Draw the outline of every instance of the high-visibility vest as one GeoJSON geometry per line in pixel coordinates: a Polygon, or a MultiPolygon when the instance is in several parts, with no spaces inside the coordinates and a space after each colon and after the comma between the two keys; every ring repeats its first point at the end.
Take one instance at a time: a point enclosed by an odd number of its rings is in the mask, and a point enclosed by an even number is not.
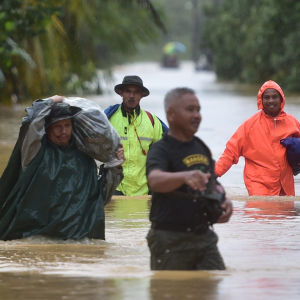
{"type": "Polygon", "coordinates": [[[133,116],[131,116],[131,121],[129,125],[128,114],[124,117],[120,106],[110,118],[109,120],[120,136],[124,149],[125,161],[122,165],[123,169],[124,177],[122,181],[117,188],[117,190],[128,196],[147,195],[149,191],[146,176],[146,159],[149,148],[151,144],[161,139],[163,132],[161,121],[156,116],[152,114],[153,120],[153,125],[147,114],[143,109],[140,109],[140,113],[137,117],[135,110],[133,116]]]}

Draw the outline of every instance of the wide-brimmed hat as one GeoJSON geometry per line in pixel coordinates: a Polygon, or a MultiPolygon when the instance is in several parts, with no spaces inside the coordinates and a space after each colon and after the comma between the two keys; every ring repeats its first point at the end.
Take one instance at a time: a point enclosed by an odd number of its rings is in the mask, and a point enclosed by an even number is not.
{"type": "Polygon", "coordinates": [[[72,118],[74,117],[82,111],[82,109],[78,107],[72,106],[66,103],[57,103],[52,106],[51,111],[48,117],[46,117],[45,128],[47,128],[52,124],[58,121],[72,118]]]}
{"type": "Polygon", "coordinates": [[[148,89],[143,85],[143,82],[141,78],[137,76],[134,75],[124,76],[122,83],[117,85],[116,85],[114,89],[116,93],[120,95],[120,90],[123,90],[124,86],[129,85],[136,85],[142,88],[144,93],[144,97],[148,96],[150,93],[148,89]]]}

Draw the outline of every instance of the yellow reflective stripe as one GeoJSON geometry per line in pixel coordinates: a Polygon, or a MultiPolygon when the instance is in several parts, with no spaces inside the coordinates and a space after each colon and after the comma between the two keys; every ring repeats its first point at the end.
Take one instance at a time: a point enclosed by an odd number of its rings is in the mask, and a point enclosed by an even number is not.
{"type": "Polygon", "coordinates": [[[140,140],[150,141],[154,141],[153,140],[152,138],[140,137],[140,140]]]}
{"type": "Polygon", "coordinates": [[[125,137],[120,136],[120,139],[123,140],[129,140],[127,139],[129,138],[125,137]]]}

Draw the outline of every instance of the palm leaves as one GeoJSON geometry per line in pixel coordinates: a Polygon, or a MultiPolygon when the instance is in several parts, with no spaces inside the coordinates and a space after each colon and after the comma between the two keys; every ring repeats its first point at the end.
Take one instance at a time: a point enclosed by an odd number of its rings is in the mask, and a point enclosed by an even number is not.
{"type": "Polygon", "coordinates": [[[12,94],[17,94],[19,100],[23,97],[38,98],[49,94],[74,92],[78,93],[87,86],[86,82],[93,80],[97,68],[108,68],[124,59],[125,55],[129,55],[137,51],[137,45],[141,42],[145,43],[154,39],[157,35],[157,29],[166,30],[150,0],[128,0],[124,1],[102,0],[18,0],[3,0],[0,6],[0,24],[1,22],[1,13],[5,13],[5,20],[12,22],[15,28],[0,35],[0,41],[7,37],[11,38],[10,44],[6,41],[8,55],[4,55],[0,44],[0,61],[7,63],[13,52],[15,57],[5,69],[5,64],[0,64],[0,82],[5,77],[6,83],[0,87],[0,92],[6,95],[6,100],[12,94]]]}

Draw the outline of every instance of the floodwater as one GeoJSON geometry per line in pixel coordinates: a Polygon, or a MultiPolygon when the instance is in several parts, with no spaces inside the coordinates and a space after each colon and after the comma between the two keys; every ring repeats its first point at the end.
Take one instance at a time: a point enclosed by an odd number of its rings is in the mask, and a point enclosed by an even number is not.
{"type": "MultiPolygon", "coordinates": [[[[220,180],[234,204],[234,214],[228,224],[216,224],[214,228],[219,237],[219,247],[227,267],[227,271],[172,271],[152,272],[149,267],[149,253],[145,239],[149,226],[148,217],[150,202],[148,197],[114,198],[106,208],[106,241],[85,239],[78,241],[60,241],[41,236],[12,241],[0,242],[0,299],[115,299],[141,299],[145,300],[186,299],[238,300],[243,299],[300,299],[300,180],[295,177],[296,197],[248,197],[243,183],[242,174],[244,162],[241,158],[239,164],[231,168],[220,180]]],[[[140,75],[151,94],[140,103],[143,108],[152,112],[166,122],[163,107],[163,97],[169,89],[179,86],[187,86],[195,89],[201,103],[203,120],[198,135],[209,145],[216,159],[221,155],[227,141],[240,124],[247,118],[256,112],[256,94],[259,86],[249,89],[244,87],[217,83],[212,72],[194,72],[192,64],[184,62],[179,70],[164,70],[154,63],[137,63],[117,68],[115,74],[115,84],[120,83],[125,75],[133,74],[140,75]]],[[[0,175],[4,169],[17,136],[21,118],[24,114],[22,106],[12,109],[0,109],[0,175]]],[[[97,102],[104,108],[111,104],[120,102],[119,96],[113,93],[113,84],[102,87],[110,92],[103,96],[85,96],[97,102]]],[[[287,97],[286,111],[292,114],[300,120],[300,98],[287,97]]]]}

